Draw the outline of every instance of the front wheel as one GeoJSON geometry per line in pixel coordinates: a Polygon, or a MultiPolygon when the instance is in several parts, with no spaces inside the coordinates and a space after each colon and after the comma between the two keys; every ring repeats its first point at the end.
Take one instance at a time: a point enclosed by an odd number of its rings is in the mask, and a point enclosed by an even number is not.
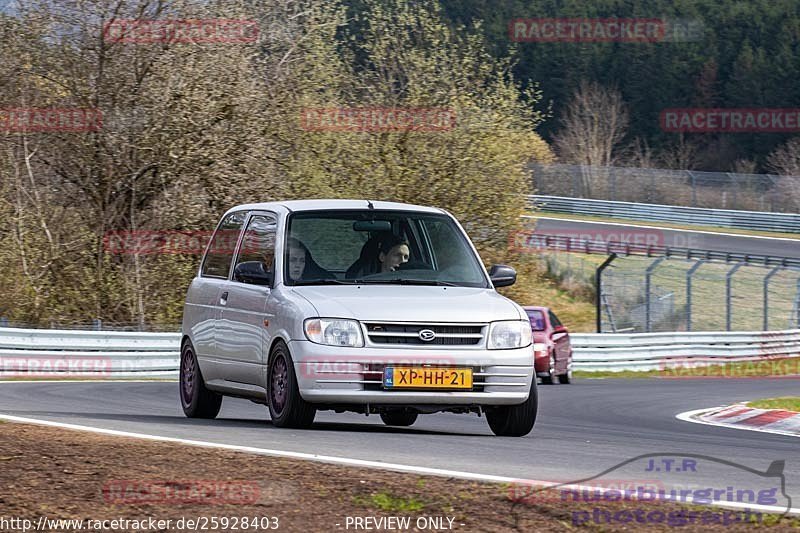
{"type": "Polygon", "coordinates": [[[386,411],[380,413],[380,417],[384,424],[391,426],[411,426],[416,420],[418,416],[418,413],[409,411],[386,411]]]}
{"type": "Polygon", "coordinates": [[[535,377],[532,381],[530,393],[528,399],[521,404],[508,406],[500,406],[492,408],[486,410],[486,416],[488,424],[495,435],[500,436],[508,436],[519,437],[527,435],[534,427],[538,409],[538,397],[535,377]]]}
{"type": "Polygon", "coordinates": [[[292,360],[287,347],[284,343],[279,342],[272,351],[267,374],[268,400],[268,406],[273,425],[277,427],[298,428],[306,428],[311,426],[315,417],[316,409],[313,405],[303,400],[300,395],[296,376],[292,360]]]}
{"type": "Polygon", "coordinates": [[[181,360],[179,376],[181,405],[186,416],[190,418],[197,418],[212,419],[216,417],[220,410],[223,396],[206,388],[196,356],[190,343],[186,342],[181,351],[181,360]]]}

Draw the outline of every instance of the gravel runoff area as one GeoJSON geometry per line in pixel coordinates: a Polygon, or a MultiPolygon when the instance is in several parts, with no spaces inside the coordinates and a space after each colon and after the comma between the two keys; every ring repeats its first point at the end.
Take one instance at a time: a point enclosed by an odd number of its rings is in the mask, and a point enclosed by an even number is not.
{"type": "Polygon", "coordinates": [[[554,498],[530,498],[527,489],[514,486],[335,465],[169,443],[110,436],[44,426],[6,422],[0,423],[0,485],[6,489],[0,494],[0,531],[275,531],[566,531],[570,530],[625,531],[645,529],[655,531],[763,531],[766,523],[771,531],[800,530],[800,523],[796,518],[761,516],[761,527],[744,521],[735,512],[713,507],[684,508],[675,504],[635,502],[564,502],[554,498]],[[675,518],[693,513],[693,521],[676,528],[675,518]],[[55,520],[78,520],[70,524],[55,520]]]}

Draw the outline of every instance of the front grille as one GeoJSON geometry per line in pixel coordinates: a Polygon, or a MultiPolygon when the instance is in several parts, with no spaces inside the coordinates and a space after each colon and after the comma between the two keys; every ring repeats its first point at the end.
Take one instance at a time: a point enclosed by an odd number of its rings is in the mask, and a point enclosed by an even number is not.
{"type": "Polygon", "coordinates": [[[485,326],[480,324],[414,324],[392,323],[365,323],[367,334],[371,344],[385,345],[459,346],[473,346],[480,345],[483,340],[485,326]],[[418,333],[423,330],[431,330],[435,336],[432,340],[427,341],[422,339],[418,333]]]}

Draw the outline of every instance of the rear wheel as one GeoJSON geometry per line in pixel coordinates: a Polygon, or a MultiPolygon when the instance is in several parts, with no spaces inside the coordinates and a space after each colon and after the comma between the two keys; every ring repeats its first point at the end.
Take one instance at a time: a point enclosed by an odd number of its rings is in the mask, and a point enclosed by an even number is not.
{"type": "Polygon", "coordinates": [[[268,396],[268,406],[273,425],[277,427],[300,428],[306,428],[311,426],[315,417],[316,409],[313,405],[303,400],[300,395],[294,368],[288,349],[284,343],[280,342],[273,348],[270,358],[267,376],[268,396]]]}
{"type": "Polygon", "coordinates": [[[532,381],[529,397],[524,403],[510,406],[500,406],[486,410],[486,416],[488,424],[495,435],[500,436],[509,436],[520,437],[528,434],[534,428],[538,407],[538,397],[537,393],[536,380],[532,381]]]}
{"type": "Polygon", "coordinates": [[[180,377],[180,395],[182,408],[186,416],[190,418],[199,418],[212,419],[216,417],[220,410],[223,396],[207,389],[196,357],[192,345],[188,342],[182,347],[181,354],[180,377]]]}
{"type": "Polygon", "coordinates": [[[572,372],[571,368],[569,368],[566,373],[562,374],[558,376],[559,383],[564,384],[570,384],[572,381],[572,372]]]}
{"type": "Polygon", "coordinates": [[[418,413],[410,411],[386,411],[380,413],[380,417],[385,424],[391,426],[411,426],[416,420],[418,416],[418,413]]]}

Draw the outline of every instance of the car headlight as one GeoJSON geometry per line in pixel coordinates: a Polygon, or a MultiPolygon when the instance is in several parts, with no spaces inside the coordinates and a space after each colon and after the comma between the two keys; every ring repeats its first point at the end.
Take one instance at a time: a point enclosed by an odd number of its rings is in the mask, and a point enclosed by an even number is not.
{"type": "Polygon", "coordinates": [[[357,321],[343,319],[323,318],[305,319],[304,326],[304,331],[307,338],[312,342],[319,344],[336,346],[362,347],[364,343],[360,325],[357,321]]]}
{"type": "Polygon", "coordinates": [[[510,349],[526,347],[531,344],[532,335],[530,321],[510,320],[504,321],[492,322],[490,325],[487,348],[490,349],[510,349]]]}

